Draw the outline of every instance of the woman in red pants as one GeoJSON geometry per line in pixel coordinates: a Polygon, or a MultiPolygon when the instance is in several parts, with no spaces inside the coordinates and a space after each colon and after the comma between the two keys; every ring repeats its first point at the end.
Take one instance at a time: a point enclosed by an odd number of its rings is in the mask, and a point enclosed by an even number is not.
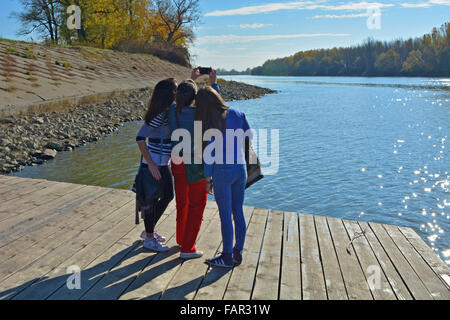
{"type": "MultiPolygon", "coordinates": [[[[204,253],[197,250],[195,244],[202,223],[204,210],[207,202],[207,193],[206,182],[203,171],[203,164],[196,165],[192,159],[191,164],[185,164],[182,157],[178,157],[172,154],[172,160],[171,167],[174,178],[176,199],[177,217],[176,239],[181,248],[180,257],[183,259],[191,259],[200,258],[204,253]]],[[[194,100],[198,89],[194,80],[200,76],[198,67],[192,74],[192,79],[184,81],[177,87],[176,105],[172,105],[169,111],[169,126],[172,132],[178,129],[183,129],[188,131],[190,135],[192,144],[191,148],[193,151],[195,110],[194,100]]],[[[210,77],[210,82],[213,88],[218,91],[216,71],[212,70],[210,77]]]]}

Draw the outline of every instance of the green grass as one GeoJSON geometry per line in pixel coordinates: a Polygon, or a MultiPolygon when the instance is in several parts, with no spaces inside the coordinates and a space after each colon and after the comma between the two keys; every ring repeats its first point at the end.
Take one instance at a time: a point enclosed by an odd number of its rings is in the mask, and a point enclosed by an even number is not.
{"type": "Polygon", "coordinates": [[[2,42],[15,43],[20,43],[31,44],[33,43],[34,45],[34,42],[29,42],[21,40],[15,40],[11,39],[3,38],[0,37],[0,41],[2,42]]]}
{"type": "Polygon", "coordinates": [[[16,49],[12,47],[8,47],[7,49],[7,53],[10,54],[17,55],[18,53],[16,49]]]}

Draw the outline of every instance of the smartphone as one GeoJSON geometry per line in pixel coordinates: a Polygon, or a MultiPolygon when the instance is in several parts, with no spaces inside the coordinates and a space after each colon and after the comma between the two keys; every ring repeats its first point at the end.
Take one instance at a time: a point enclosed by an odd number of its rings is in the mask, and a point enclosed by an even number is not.
{"type": "Polygon", "coordinates": [[[203,75],[209,75],[211,73],[212,69],[213,68],[208,67],[210,68],[200,67],[199,69],[199,73],[203,75]]]}

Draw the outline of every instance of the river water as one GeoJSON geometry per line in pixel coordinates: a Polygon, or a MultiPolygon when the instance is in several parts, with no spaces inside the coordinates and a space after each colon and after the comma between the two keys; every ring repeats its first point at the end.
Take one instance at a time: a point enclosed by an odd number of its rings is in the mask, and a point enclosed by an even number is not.
{"type": "MultiPolygon", "coordinates": [[[[279,170],[251,187],[246,194],[246,204],[257,207],[330,216],[412,227],[450,266],[450,163],[449,154],[450,116],[450,79],[408,78],[363,78],[226,76],[225,78],[278,90],[278,93],[254,100],[231,102],[230,106],[245,112],[250,125],[255,129],[279,129],[279,170]]],[[[139,155],[134,139],[141,123],[133,122],[125,125],[120,131],[92,144],[58,155],[57,159],[40,166],[26,168],[15,175],[23,177],[37,178],[126,189],[130,188],[138,167],[139,155]]]]}

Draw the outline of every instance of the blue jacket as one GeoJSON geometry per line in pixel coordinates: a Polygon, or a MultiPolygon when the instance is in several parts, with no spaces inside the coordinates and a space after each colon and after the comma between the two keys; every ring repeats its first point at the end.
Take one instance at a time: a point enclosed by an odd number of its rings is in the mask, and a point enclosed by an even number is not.
{"type": "MultiPolygon", "coordinates": [[[[180,128],[185,129],[189,131],[191,135],[192,144],[194,140],[194,131],[195,111],[196,111],[195,107],[183,107],[181,114],[178,114],[178,118],[180,126],[180,128]]],[[[176,119],[177,115],[175,114],[177,113],[176,108],[175,102],[170,108],[168,113],[169,127],[171,132],[175,131],[178,127],[176,119]]],[[[213,84],[212,86],[220,95],[220,90],[217,84],[213,84]]],[[[174,142],[175,146],[178,142],[174,142]]]]}

